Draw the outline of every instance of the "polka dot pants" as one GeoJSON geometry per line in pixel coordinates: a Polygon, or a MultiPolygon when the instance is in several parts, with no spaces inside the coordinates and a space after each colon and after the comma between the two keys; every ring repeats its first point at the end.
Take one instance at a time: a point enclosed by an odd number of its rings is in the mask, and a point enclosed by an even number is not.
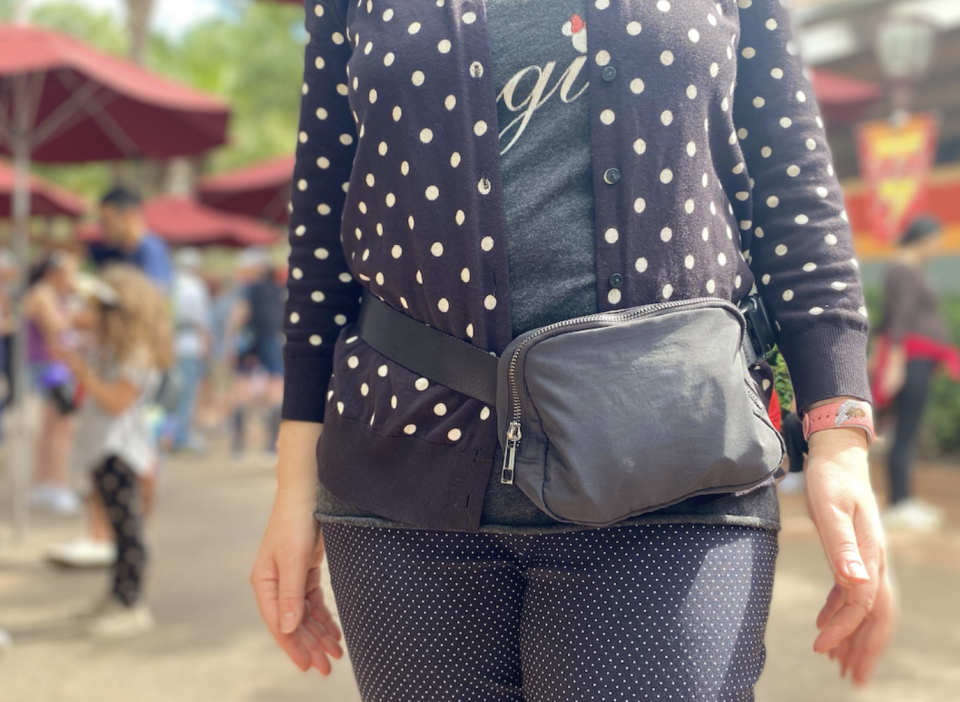
{"type": "Polygon", "coordinates": [[[128,607],[134,605],[140,597],[146,553],[143,537],[140,509],[139,480],[133,470],[117,457],[109,457],[94,472],[94,482],[101,496],[114,532],[117,546],[117,559],[113,567],[111,595],[128,607]]]}
{"type": "Polygon", "coordinates": [[[629,526],[528,535],[426,531],[323,523],[323,529],[334,593],[363,702],[557,702],[635,700],[732,702],[754,700],[753,689],[765,662],[764,638],[778,547],[776,532],[743,526],[682,524],[629,526]]]}

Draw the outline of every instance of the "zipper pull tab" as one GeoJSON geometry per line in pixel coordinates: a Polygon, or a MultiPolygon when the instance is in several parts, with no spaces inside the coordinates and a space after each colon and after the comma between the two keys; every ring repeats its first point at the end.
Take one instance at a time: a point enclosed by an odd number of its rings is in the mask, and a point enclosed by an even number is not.
{"type": "Polygon", "coordinates": [[[506,484],[513,484],[515,456],[518,444],[521,438],[520,422],[514,421],[509,424],[506,436],[506,445],[504,453],[504,459],[501,477],[501,483],[506,484]]]}

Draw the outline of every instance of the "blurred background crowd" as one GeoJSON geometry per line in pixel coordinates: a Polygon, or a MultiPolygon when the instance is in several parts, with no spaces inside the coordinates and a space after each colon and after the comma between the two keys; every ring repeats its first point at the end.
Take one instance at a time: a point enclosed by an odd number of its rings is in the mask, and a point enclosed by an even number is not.
{"type": "MultiPolygon", "coordinates": [[[[320,684],[303,684],[274,649],[246,590],[246,576],[271,499],[273,455],[280,421],[286,233],[305,37],[300,0],[0,0],[0,628],[0,700],[315,699],[317,689],[333,700],[358,700],[347,670],[320,684]],[[95,599],[110,571],[113,591],[135,603],[145,587],[153,605],[124,620],[95,599]],[[110,441],[129,447],[124,466],[102,465],[96,459],[110,441]],[[154,631],[123,650],[90,642],[154,631]]],[[[808,63],[845,196],[873,329],[870,372],[883,436],[873,452],[874,476],[902,582],[906,622],[887,669],[866,697],[824,681],[830,700],[959,699],[960,619],[952,598],[960,568],[960,144],[960,4],[955,0],[793,0],[799,49],[808,63]]],[[[769,667],[780,672],[761,681],[761,699],[807,700],[798,682],[833,675],[807,651],[820,581],[828,576],[803,506],[803,442],[792,442],[791,473],[781,484],[784,529],[769,639],[769,667]]],[[[788,370],[776,356],[778,403],[789,418],[792,396],[788,370]]]]}

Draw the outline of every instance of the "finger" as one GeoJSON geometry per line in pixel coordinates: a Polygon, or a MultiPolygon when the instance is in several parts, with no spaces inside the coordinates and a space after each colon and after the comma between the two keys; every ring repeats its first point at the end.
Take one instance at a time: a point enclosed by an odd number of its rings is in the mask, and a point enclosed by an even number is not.
{"type": "Polygon", "coordinates": [[[850,585],[868,582],[870,577],[862,558],[858,544],[858,540],[851,516],[834,507],[822,515],[821,536],[830,564],[841,585],[850,585]]]}
{"type": "Polygon", "coordinates": [[[880,626],[870,626],[864,637],[861,653],[854,665],[852,675],[854,683],[859,686],[864,686],[869,682],[879,661],[880,656],[888,641],[888,637],[879,631],[880,626]]]}
{"type": "Polygon", "coordinates": [[[308,651],[300,644],[281,632],[279,628],[279,595],[278,574],[273,564],[265,565],[256,563],[251,578],[260,612],[272,635],[294,664],[304,672],[310,667],[310,657],[308,651]]]}
{"type": "Polygon", "coordinates": [[[311,617],[305,615],[304,620],[304,625],[317,640],[323,650],[334,659],[340,659],[343,655],[343,650],[339,644],[326,630],[323,626],[311,617]]]}
{"type": "Polygon", "coordinates": [[[279,574],[278,592],[279,612],[280,616],[279,623],[280,631],[284,634],[289,634],[296,630],[302,621],[305,596],[305,586],[307,574],[307,568],[301,557],[295,553],[280,554],[281,561],[277,563],[279,574]]]}
{"type": "Polygon", "coordinates": [[[866,685],[871,678],[882,653],[889,643],[893,633],[894,625],[894,615],[886,602],[880,602],[873,615],[861,628],[863,632],[858,632],[858,643],[859,655],[853,665],[853,679],[856,685],[866,685]]]}
{"type": "Polygon", "coordinates": [[[842,588],[838,585],[834,586],[829,594],[825,604],[817,618],[816,625],[818,630],[822,630],[829,622],[830,620],[843,604],[844,592],[842,588]]]}
{"type": "Polygon", "coordinates": [[[326,642],[331,648],[324,646],[335,658],[339,658],[342,654],[342,650],[336,637],[334,637],[329,628],[319,621],[313,616],[313,606],[308,599],[305,605],[304,618],[303,623],[316,635],[322,646],[326,642]]]}
{"type": "Polygon", "coordinates": [[[838,653],[837,658],[840,664],[840,669],[841,677],[845,678],[849,669],[851,657],[852,645],[851,647],[852,637],[848,637],[842,641],[840,645],[837,648],[838,653]]]}
{"type": "Polygon", "coordinates": [[[329,662],[325,654],[315,636],[305,626],[300,626],[293,636],[309,651],[310,659],[310,665],[317,668],[324,675],[329,674],[331,667],[329,662]]]}
{"type": "Polygon", "coordinates": [[[316,621],[321,624],[334,639],[338,641],[342,639],[342,632],[332,613],[325,603],[321,589],[319,587],[308,593],[307,600],[311,606],[310,616],[316,621]]]}
{"type": "Polygon", "coordinates": [[[865,618],[868,610],[862,603],[846,601],[820,633],[814,643],[814,650],[819,653],[824,653],[837,646],[857,629],[865,618]]]}

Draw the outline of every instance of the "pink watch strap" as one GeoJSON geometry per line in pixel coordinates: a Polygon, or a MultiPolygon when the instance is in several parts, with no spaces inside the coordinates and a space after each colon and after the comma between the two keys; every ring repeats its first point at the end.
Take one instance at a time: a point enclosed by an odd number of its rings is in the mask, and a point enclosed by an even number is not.
{"type": "Polygon", "coordinates": [[[868,443],[872,443],[875,437],[872,416],[872,409],[869,403],[856,400],[845,400],[845,401],[827,404],[807,411],[803,418],[804,439],[808,439],[812,434],[822,430],[848,426],[861,428],[865,430],[868,436],[868,443]]]}

